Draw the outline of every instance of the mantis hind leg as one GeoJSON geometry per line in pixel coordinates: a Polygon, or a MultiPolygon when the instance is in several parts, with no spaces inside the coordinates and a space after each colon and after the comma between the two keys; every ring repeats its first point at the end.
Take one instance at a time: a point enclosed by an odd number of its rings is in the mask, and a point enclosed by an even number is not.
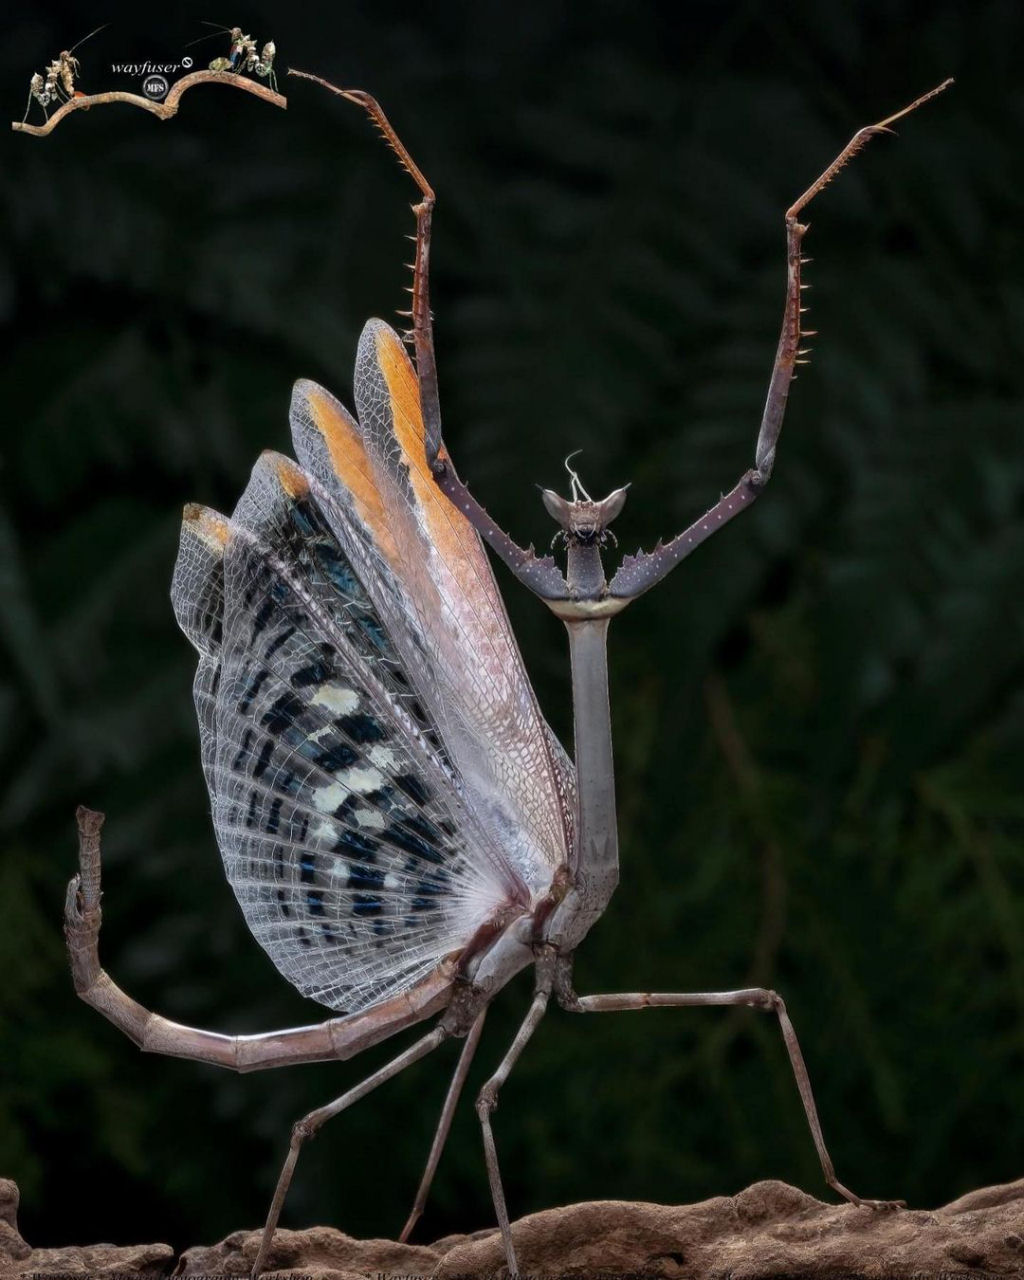
{"type": "Polygon", "coordinates": [[[784,1042],[826,1183],[851,1204],[881,1210],[905,1207],[904,1201],[872,1200],[861,1198],[838,1180],[832,1160],[825,1143],[809,1076],[796,1034],[782,998],[775,991],[763,988],[749,988],[725,992],[681,993],[641,993],[577,996],[569,989],[561,987],[558,994],[561,1005],[571,1012],[596,1012],[629,1011],[660,1007],[685,1007],[746,1006],[777,1015],[784,1042]]]}
{"type": "Polygon", "coordinates": [[[481,1036],[486,1010],[486,1005],[474,1022],[465,1042],[451,1081],[425,1168],[412,1209],[399,1237],[400,1243],[407,1241],[423,1211],[451,1126],[453,1117],[473,1058],[481,1036]]]}
{"type": "Polygon", "coordinates": [[[478,1094],[476,1109],[481,1123],[487,1171],[495,1209],[498,1220],[510,1276],[515,1278],[519,1274],[491,1122],[491,1113],[496,1109],[499,1091],[545,1013],[554,981],[553,952],[550,956],[538,957],[535,993],[529,1009],[504,1058],[478,1094]]]}
{"type": "Polygon", "coordinates": [[[332,1102],[305,1115],[293,1127],[288,1152],[280,1173],[263,1232],[258,1252],[251,1273],[252,1280],[256,1280],[265,1268],[279,1218],[303,1143],[320,1129],[326,1121],[334,1117],[440,1045],[449,1036],[445,1028],[438,1026],[380,1069],[332,1102]]]}

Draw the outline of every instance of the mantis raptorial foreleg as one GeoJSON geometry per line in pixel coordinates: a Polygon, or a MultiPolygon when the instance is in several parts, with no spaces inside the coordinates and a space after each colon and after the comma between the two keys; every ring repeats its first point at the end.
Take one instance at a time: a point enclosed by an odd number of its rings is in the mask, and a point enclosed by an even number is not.
{"type": "Polygon", "coordinates": [[[626,557],[608,586],[611,596],[630,600],[649,589],[718,529],[757,499],[771,477],[790,386],[797,367],[810,352],[799,344],[816,333],[801,326],[801,291],[806,287],[801,280],[802,242],[809,225],[799,223],[799,215],[875,135],[892,131],[889,126],[930,100],[952,83],[951,78],[878,123],[860,129],[841,152],[789,208],[785,216],[787,243],[787,285],[782,327],[755,449],[755,464],[728,493],[683,532],[653,552],[626,557]]]}
{"type": "MultiPolygon", "coordinates": [[[[787,256],[787,285],[782,327],[755,450],[755,462],[734,487],[687,529],[654,551],[626,557],[608,585],[608,595],[626,603],[652,587],[693,550],[757,498],[771,477],[790,386],[797,367],[809,352],[799,344],[815,332],[801,327],[802,239],[809,227],[798,220],[802,212],[874,135],[891,131],[890,126],[940,93],[953,82],[948,79],[901,110],[872,125],[862,128],[786,212],[787,256]]],[[[365,109],[420,190],[422,200],[414,207],[417,223],[410,320],[425,428],[427,461],[440,488],[467,517],[488,544],[522,582],[547,602],[572,598],[566,581],[550,556],[538,559],[531,549],[522,549],[486,512],[455,473],[443,444],[429,290],[429,255],[435,193],[375,99],[363,90],[340,89],[319,77],[292,70],[288,73],[311,79],[365,109]]]]}
{"type": "Polygon", "coordinates": [[[365,110],[420,191],[420,202],[413,207],[417,219],[411,308],[402,314],[410,319],[425,437],[426,460],[439,487],[460,511],[464,513],[484,540],[526,586],[545,599],[566,599],[569,593],[564,577],[550,556],[537,558],[531,549],[520,548],[497,524],[458,477],[443,442],[429,288],[429,267],[432,217],[436,199],[434,191],[374,97],[363,90],[338,88],[323,78],[289,68],[289,74],[312,80],[365,110]]]}

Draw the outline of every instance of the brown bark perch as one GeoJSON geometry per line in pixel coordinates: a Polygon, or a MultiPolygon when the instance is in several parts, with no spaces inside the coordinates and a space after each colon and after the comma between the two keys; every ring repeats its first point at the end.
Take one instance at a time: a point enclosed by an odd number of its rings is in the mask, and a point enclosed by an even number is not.
{"type": "Polygon", "coordinates": [[[185,76],[175,82],[162,102],[153,101],[137,94],[123,91],[115,91],[74,97],[53,113],[42,126],[12,120],[12,130],[26,133],[39,137],[47,136],[62,120],[75,111],[88,109],[93,106],[120,103],[138,107],[162,119],[169,119],[177,113],[179,101],[184,92],[195,85],[205,83],[230,85],[252,94],[275,106],[286,109],[288,99],[266,87],[235,72],[217,72],[202,69],[185,76]]]}
{"type": "MultiPolygon", "coordinates": [[[[614,1201],[578,1204],[530,1215],[513,1225],[523,1272],[590,1276],[600,1272],[691,1280],[731,1274],[744,1280],[776,1280],[781,1276],[818,1280],[851,1275],[873,1280],[950,1275],[1020,1276],[1024,1270],[1024,1182],[980,1189],[934,1211],[909,1210],[898,1215],[865,1215],[848,1206],[828,1205],[777,1180],[756,1183],[737,1195],[684,1206],[614,1201]]],[[[498,1230],[451,1237],[427,1245],[356,1239],[327,1226],[298,1231],[278,1230],[268,1267],[314,1277],[362,1275],[411,1275],[451,1280],[456,1276],[495,1277],[504,1273],[505,1259],[498,1230]]],[[[0,1178],[0,1274],[13,1276],[59,1272],[155,1277],[247,1274],[260,1242],[260,1231],[237,1231],[217,1245],[191,1247],[177,1260],[168,1244],[124,1246],[95,1245],[33,1250],[17,1232],[18,1191],[14,1183],[0,1178]]]]}

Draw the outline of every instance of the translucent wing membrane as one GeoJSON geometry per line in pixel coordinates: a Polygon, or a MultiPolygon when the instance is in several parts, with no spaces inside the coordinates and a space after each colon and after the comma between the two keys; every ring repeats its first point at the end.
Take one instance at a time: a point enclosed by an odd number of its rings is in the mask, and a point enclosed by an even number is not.
{"type": "Polygon", "coordinates": [[[360,426],[358,469],[372,478],[376,505],[354,491],[350,479],[355,451],[336,415],[340,407],[312,384],[298,384],[292,407],[293,438],[299,461],[325,488],[325,513],[343,541],[348,527],[359,526],[365,536],[347,541],[356,556],[369,546],[368,585],[380,584],[377,607],[441,734],[476,813],[492,831],[531,890],[546,887],[555,868],[567,860],[574,799],[573,769],[540,714],[487,559],[475,529],[437,488],[426,468],[417,376],[396,334],[381,321],[370,321],[361,336],[356,363],[355,394],[360,426]]]}
{"type": "Polygon", "coordinates": [[[216,737],[216,698],[220,675],[220,652],[222,640],[224,605],[224,550],[230,535],[230,525],[221,515],[194,504],[185,507],[178,559],[172,584],[172,599],[179,624],[198,650],[200,658],[194,683],[194,695],[199,723],[202,764],[212,800],[216,802],[213,760],[216,737]]]}
{"type": "Polygon", "coordinates": [[[364,335],[357,374],[362,430],[328,393],[310,383],[298,383],[293,401],[293,438],[303,469],[280,455],[264,454],[230,520],[199,507],[186,508],[172,595],[179,622],[200,653],[195,689],[204,766],[225,870],[253,933],[282,973],[303,993],[341,1012],[363,1009],[416,984],[500,910],[528,908],[567,857],[573,769],[539,714],[483,552],[466,520],[439,495],[426,491],[414,448],[419,419],[415,377],[393,332],[374,321],[364,335]],[[366,351],[383,336],[383,354],[373,374],[366,351]]]}

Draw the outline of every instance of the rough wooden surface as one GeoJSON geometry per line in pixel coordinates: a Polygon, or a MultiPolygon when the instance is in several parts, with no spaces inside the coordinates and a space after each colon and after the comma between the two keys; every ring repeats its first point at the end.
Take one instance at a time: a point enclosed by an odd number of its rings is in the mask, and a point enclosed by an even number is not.
{"type": "MultiPolygon", "coordinates": [[[[1024,1276],[1024,1179],[1013,1183],[975,1191],[940,1209],[878,1212],[828,1204],[778,1181],[758,1182],[734,1197],[718,1197],[688,1207],[614,1201],[589,1203],[548,1210],[522,1219],[513,1227],[522,1273],[590,1277],[602,1272],[684,1280],[728,1276],[732,1280],[777,1280],[781,1277],[898,1277],[1024,1276]]],[[[270,1263],[272,1271],[343,1280],[392,1275],[445,1278],[505,1276],[498,1232],[488,1229],[423,1245],[356,1239],[330,1227],[317,1227],[302,1231],[279,1231],[270,1263]]],[[[95,1246],[32,1250],[19,1236],[16,1223],[18,1193],[14,1182],[0,1180],[0,1275],[85,1272],[92,1276],[247,1275],[260,1239],[256,1231],[237,1231],[217,1245],[192,1247],[177,1260],[169,1245],[95,1246]]]]}

